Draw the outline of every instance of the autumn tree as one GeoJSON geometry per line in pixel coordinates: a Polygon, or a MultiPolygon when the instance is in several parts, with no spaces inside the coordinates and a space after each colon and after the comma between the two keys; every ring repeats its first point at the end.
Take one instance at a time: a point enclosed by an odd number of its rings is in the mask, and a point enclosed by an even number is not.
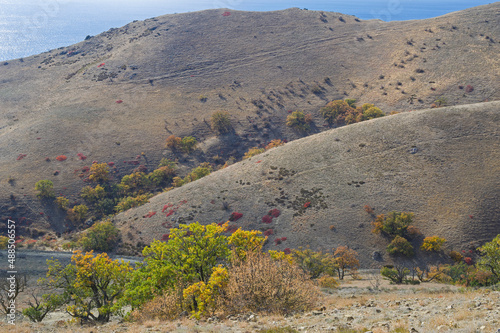
{"type": "Polygon", "coordinates": [[[339,246],[334,253],[335,260],[335,264],[338,274],[340,281],[344,278],[345,273],[349,270],[351,270],[351,274],[355,274],[360,266],[359,260],[357,259],[358,255],[356,251],[349,248],[345,246],[339,246]]]}
{"type": "Polygon", "coordinates": [[[290,127],[303,132],[307,132],[311,129],[309,123],[313,120],[309,117],[305,117],[307,116],[301,111],[295,111],[288,115],[286,121],[286,125],[290,127]]]}
{"type": "Polygon", "coordinates": [[[340,100],[336,100],[331,102],[330,102],[324,107],[320,109],[320,113],[330,126],[334,124],[339,124],[343,122],[347,113],[355,109],[349,105],[346,101],[340,100]]]}
{"type": "Polygon", "coordinates": [[[414,251],[413,247],[409,241],[403,237],[397,235],[391,242],[387,247],[387,251],[389,254],[396,255],[402,255],[408,257],[410,257],[414,255],[414,251]]]}
{"type": "Polygon", "coordinates": [[[336,270],[336,265],[335,260],[332,255],[328,253],[316,252],[308,248],[304,249],[300,248],[292,251],[292,256],[294,261],[305,273],[309,274],[311,279],[317,278],[322,274],[333,275],[336,270]]]}
{"type": "Polygon", "coordinates": [[[131,269],[128,263],[116,260],[111,260],[106,253],[95,255],[91,251],[84,254],[80,251],[75,251],[71,259],[72,263],[64,267],[58,260],[47,260],[48,268],[47,276],[42,282],[53,291],[62,290],[61,296],[57,301],[66,306],[66,312],[83,322],[98,323],[108,322],[112,314],[117,313],[120,309],[116,306],[116,301],[122,297],[131,269]]]}
{"type": "Polygon", "coordinates": [[[247,159],[260,154],[266,151],[264,150],[266,149],[262,148],[254,147],[250,149],[244,154],[243,159],[247,159]]]}

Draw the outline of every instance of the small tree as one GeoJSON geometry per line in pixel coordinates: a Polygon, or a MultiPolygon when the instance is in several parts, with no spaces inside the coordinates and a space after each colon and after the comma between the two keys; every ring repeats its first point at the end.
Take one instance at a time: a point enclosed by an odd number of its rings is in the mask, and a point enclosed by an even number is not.
{"type": "Polygon", "coordinates": [[[346,114],[351,111],[355,109],[349,105],[346,101],[340,100],[336,100],[331,102],[330,102],[324,107],[320,109],[320,113],[330,126],[334,124],[339,124],[343,122],[346,114]]]}
{"type": "Polygon", "coordinates": [[[165,146],[173,151],[178,150],[181,148],[182,139],[179,137],[174,136],[176,135],[170,135],[166,140],[165,146]]]}
{"type": "Polygon", "coordinates": [[[400,236],[396,236],[392,241],[387,247],[387,251],[389,254],[396,255],[400,254],[409,257],[413,256],[414,254],[413,246],[411,245],[409,241],[404,238],[400,236]]]}
{"type": "Polygon", "coordinates": [[[73,207],[73,211],[76,216],[76,219],[79,221],[84,221],[87,216],[88,211],[88,207],[87,206],[82,204],[83,205],[78,205],[73,207]]]}
{"type": "Polygon", "coordinates": [[[345,246],[339,246],[334,253],[335,258],[335,262],[339,278],[341,281],[344,277],[346,271],[351,270],[352,274],[356,274],[357,270],[360,266],[359,260],[357,259],[358,253],[354,250],[350,249],[345,246]]]}
{"type": "Polygon", "coordinates": [[[37,197],[41,199],[50,198],[56,197],[55,196],[53,188],[53,182],[49,180],[39,180],[35,185],[35,190],[38,191],[37,196],[37,197]]]}
{"type": "Polygon", "coordinates": [[[433,237],[428,237],[424,238],[423,243],[420,248],[425,251],[431,252],[432,251],[436,252],[440,251],[442,246],[446,241],[446,240],[447,239],[436,236],[431,236],[433,237]]]}
{"type": "Polygon", "coordinates": [[[398,265],[394,267],[392,266],[386,266],[381,269],[381,275],[388,279],[389,280],[393,283],[398,284],[402,284],[404,281],[406,277],[410,272],[411,271],[407,268],[403,266],[398,266],[398,265]]]}
{"type": "Polygon", "coordinates": [[[497,282],[500,280],[500,233],[490,242],[486,243],[482,246],[477,249],[481,253],[481,257],[478,262],[478,266],[485,269],[493,274],[497,282]]]}
{"type": "Polygon", "coordinates": [[[80,239],[78,243],[85,251],[95,250],[96,251],[101,251],[105,252],[110,251],[116,246],[119,241],[120,237],[119,229],[115,227],[113,223],[109,220],[104,221],[95,223],[92,227],[86,230],[80,239]]]}
{"type": "Polygon", "coordinates": [[[63,303],[63,299],[61,295],[53,294],[45,294],[40,298],[34,293],[32,293],[32,300],[28,300],[28,305],[30,306],[22,311],[23,315],[27,316],[32,322],[41,322],[45,317],[48,313],[54,311],[57,307],[63,303]]]}
{"type": "Polygon", "coordinates": [[[233,127],[232,127],[229,115],[229,113],[222,111],[218,111],[214,113],[213,113],[211,117],[211,127],[218,135],[226,134],[232,131],[233,127]]]}
{"type": "Polygon", "coordinates": [[[125,286],[129,279],[131,268],[128,263],[116,260],[111,260],[106,253],[99,254],[94,256],[92,251],[84,254],[76,250],[71,259],[73,261],[64,268],[58,260],[47,260],[48,267],[47,278],[43,280],[47,287],[56,290],[63,289],[59,302],[65,304],[67,313],[83,322],[98,323],[108,322],[112,314],[119,312],[120,308],[114,304],[123,296],[125,286]]]}

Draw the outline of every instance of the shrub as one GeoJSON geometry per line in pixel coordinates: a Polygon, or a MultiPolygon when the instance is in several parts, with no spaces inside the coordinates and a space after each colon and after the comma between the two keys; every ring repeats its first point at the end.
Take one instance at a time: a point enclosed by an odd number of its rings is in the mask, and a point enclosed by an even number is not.
{"type": "Polygon", "coordinates": [[[105,188],[98,184],[95,188],[90,187],[92,186],[87,186],[82,189],[80,194],[82,198],[86,201],[90,203],[94,203],[105,198],[106,194],[105,188]]]}
{"type": "Polygon", "coordinates": [[[313,251],[309,249],[304,249],[300,248],[292,251],[292,256],[295,262],[305,273],[309,274],[311,279],[318,278],[321,274],[325,273],[329,275],[333,275],[336,270],[336,265],[335,260],[331,254],[313,251]]]}
{"type": "Polygon", "coordinates": [[[403,255],[409,257],[413,256],[414,255],[414,251],[412,245],[404,238],[400,236],[396,236],[392,241],[387,247],[387,251],[389,254],[396,255],[403,255]]]}
{"type": "Polygon", "coordinates": [[[372,224],[374,228],[372,231],[374,233],[382,233],[389,236],[399,236],[403,237],[407,234],[407,230],[411,223],[412,223],[413,213],[399,212],[394,211],[385,216],[384,214],[378,215],[376,219],[372,224]]]}
{"type": "Polygon", "coordinates": [[[0,249],[2,250],[7,249],[8,245],[8,243],[9,237],[5,236],[0,236],[0,249]]]}
{"type": "Polygon", "coordinates": [[[230,217],[229,220],[230,221],[236,221],[242,217],[244,215],[241,213],[237,212],[233,212],[230,217]]]}
{"type": "Polygon", "coordinates": [[[366,212],[371,215],[375,214],[374,213],[374,209],[371,206],[367,205],[365,205],[364,208],[365,212],[366,212]]]}
{"type": "MultiPolygon", "coordinates": [[[[203,162],[205,163],[201,163],[198,167],[194,169],[182,180],[181,185],[186,184],[190,182],[195,181],[204,177],[208,175],[213,171],[212,166],[207,162],[203,162]]],[[[175,185],[175,178],[177,177],[174,177],[174,187],[175,185]]]]}
{"type": "Polygon", "coordinates": [[[38,191],[37,196],[37,197],[41,199],[52,198],[55,196],[53,188],[53,182],[49,180],[39,180],[35,185],[35,190],[38,191]]]}
{"type": "Polygon", "coordinates": [[[234,313],[251,312],[280,314],[284,315],[309,310],[315,305],[317,297],[314,287],[301,270],[296,266],[285,260],[274,261],[268,254],[250,251],[245,261],[237,263],[230,269],[226,292],[226,309],[234,313]]]}
{"type": "Polygon", "coordinates": [[[78,245],[82,247],[86,251],[92,250],[105,252],[112,251],[119,241],[120,237],[120,232],[109,219],[105,221],[95,223],[92,227],[86,230],[78,242],[78,245]]]}
{"type": "Polygon", "coordinates": [[[361,120],[362,121],[368,120],[385,116],[384,112],[380,109],[377,107],[373,106],[364,111],[362,115],[361,120]]]}
{"type": "Polygon", "coordinates": [[[406,277],[410,272],[411,271],[407,268],[402,266],[391,267],[393,266],[386,266],[381,269],[381,275],[388,279],[389,280],[393,283],[398,284],[402,284],[404,281],[406,277]]]}
{"type": "Polygon", "coordinates": [[[60,209],[64,210],[68,210],[67,209],[69,205],[69,199],[68,199],[64,197],[60,196],[55,199],[56,206],[57,205],[60,209]]]}
{"type": "Polygon", "coordinates": [[[188,137],[183,137],[181,141],[181,149],[186,153],[190,153],[195,150],[196,146],[198,142],[197,141],[194,137],[190,136],[186,136],[188,137]]]}
{"type": "Polygon", "coordinates": [[[279,209],[273,208],[275,209],[270,210],[268,213],[269,216],[271,216],[275,218],[279,217],[281,213],[279,209]]]}
{"type": "Polygon", "coordinates": [[[262,223],[270,224],[272,221],[273,217],[268,215],[266,215],[262,217],[262,223]]]}
{"type": "Polygon", "coordinates": [[[211,127],[216,133],[220,135],[225,134],[231,132],[233,128],[232,127],[230,120],[229,114],[226,112],[220,111],[216,111],[218,112],[213,113],[211,117],[211,127]]]}
{"type": "Polygon", "coordinates": [[[89,180],[96,183],[101,183],[109,181],[109,166],[105,163],[93,163],[90,168],[89,180]]]}
{"type": "Polygon", "coordinates": [[[320,287],[323,288],[334,289],[338,287],[339,286],[339,282],[333,277],[331,276],[325,275],[323,276],[322,276],[317,280],[320,287]]]}
{"type": "Polygon", "coordinates": [[[162,176],[158,174],[153,174],[150,178],[146,173],[142,172],[134,172],[130,174],[123,176],[119,185],[118,185],[120,189],[123,194],[127,193],[138,194],[142,193],[149,187],[151,178],[156,181],[159,180],[154,178],[162,176]]]}
{"type": "Polygon", "coordinates": [[[473,91],[474,91],[474,89],[472,85],[467,85],[465,89],[466,92],[469,93],[473,91]]]}
{"type": "Polygon", "coordinates": [[[46,294],[40,299],[35,295],[33,295],[33,301],[28,301],[29,307],[22,310],[22,314],[29,318],[33,322],[41,322],[45,317],[48,313],[53,311],[62,303],[63,299],[60,295],[52,294],[46,294]]]}
{"type": "Polygon", "coordinates": [[[175,135],[170,135],[166,140],[165,146],[173,151],[178,150],[181,148],[181,144],[182,140],[180,137],[176,137],[175,135]]]}
{"type": "Polygon", "coordinates": [[[345,101],[339,100],[334,101],[330,102],[324,107],[320,109],[320,113],[323,117],[328,123],[330,125],[343,123],[345,119],[346,114],[355,110],[345,101]]]}
{"type": "Polygon", "coordinates": [[[127,210],[131,208],[140,206],[148,202],[152,195],[153,194],[143,194],[135,197],[126,197],[121,199],[115,207],[115,211],[118,212],[122,212],[127,210]]]}
{"type": "Polygon", "coordinates": [[[243,159],[247,159],[260,154],[266,151],[264,150],[266,149],[262,148],[254,147],[250,149],[244,154],[243,159]]]}
{"type": "Polygon", "coordinates": [[[86,217],[88,212],[88,208],[87,206],[82,204],[83,205],[77,205],[72,208],[72,211],[75,215],[76,220],[79,221],[84,221],[86,217]]]}
{"type": "Polygon", "coordinates": [[[463,256],[457,251],[452,250],[449,254],[450,258],[457,263],[461,262],[463,260],[463,256]]]}
{"type": "Polygon", "coordinates": [[[266,145],[265,150],[268,150],[272,148],[280,146],[285,144],[282,140],[278,139],[274,139],[266,145]]]}
{"type": "Polygon", "coordinates": [[[60,155],[56,157],[56,160],[61,161],[65,161],[67,158],[68,157],[64,155],[60,155]]]}
{"type": "Polygon", "coordinates": [[[424,238],[423,243],[421,247],[422,250],[431,252],[432,251],[437,252],[441,250],[442,245],[446,242],[446,238],[441,238],[437,236],[431,236],[433,237],[428,237],[424,238]]]}
{"type": "Polygon", "coordinates": [[[295,111],[288,115],[286,121],[286,125],[290,127],[300,131],[305,132],[309,131],[310,129],[309,123],[306,120],[305,114],[301,111],[295,111]]]}

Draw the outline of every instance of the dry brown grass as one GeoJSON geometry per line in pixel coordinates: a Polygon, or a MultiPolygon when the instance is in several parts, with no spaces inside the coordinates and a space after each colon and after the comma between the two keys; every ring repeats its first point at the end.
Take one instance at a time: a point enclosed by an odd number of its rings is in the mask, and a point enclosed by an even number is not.
{"type": "Polygon", "coordinates": [[[265,254],[261,253],[249,253],[245,262],[235,265],[230,271],[230,278],[226,296],[227,300],[226,307],[229,312],[234,313],[240,313],[246,311],[250,311],[260,313],[275,313],[284,314],[307,310],[312,308],[317,300],[317,289],[302,271],[297,266],[292,265],[285,261],[275,261],[265,254]]]}

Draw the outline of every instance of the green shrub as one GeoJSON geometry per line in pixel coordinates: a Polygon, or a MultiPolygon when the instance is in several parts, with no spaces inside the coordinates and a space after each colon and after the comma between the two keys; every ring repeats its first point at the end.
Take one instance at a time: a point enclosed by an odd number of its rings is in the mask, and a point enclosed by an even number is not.
{"type": "Polygon", "coordinates": [[[39,199],[51,198],[55,197],[53,186],[53,182],[49,180],[39,180],[35,185],[35,190],[38,191],[37,196],[39,199]]]}
{"type": "Polygon", "coordinates": [[[292,251],[292,257],[295,263],[306,273],[310,275],[311,279],[317,278],[323,274],[334,275],[337,268],[335,260],[332,255],[328,253],[316,252],[309,249],[304,249],[300,248],[292,251]]]}
{"type": "Polygon", "coordinates": [[[63,210],[67,210],[69,205],[69,199],[68,199],[64,197],[60,196],[55,199],[55,202],[58,207],[63,210]]]}
{"type": "Polygon", "coordinates": [[[431,252],[432,251],[436,252],[440,251],[442,246],[446,241],[446,240],[447,239],[436,236],[431,236],[433,237],[428,237],[424,238],[423,243],[421,246],[422,250],[431,252]]]}
{"type": "Polygon", "coordinates": [[[413,217],[413,213],[399,212],[394,211],[385,216],[384,214],[378,215],[376,219],[372,224],[374,228],[372,231],[374,233],[382,233],[388,236],[399,236],[403,237],[407,236],[407,228],[411,225],[413,217]]]}
{"type": "Polygon", "coordinates": [[[307,120],[306,119],[306,115],[301,111],[295,111],[288,115],[286,121],[286,125],[290,127],[303,132],[307,132],[310,130],[310,126],[307,120]]]}
{"type": "Polygon", "coordinates": [[[210,124],[211,122],[211,127],[216,133],[220,135],[225,134],[231,132],[233,128],[231,124],[230,118],[228,113],[223,111],[218,111],[212,114],[210,124]]]}
{"type": "Polygon", "coordinates": [[[381,269],[381,275],[388,279],[389,280],[393,283],[398,284],[402,284],[406,278],[406,276],[411,272],[408,268],[400,266],[392,267],[394,266],[386,266],[381,269]]]}
{"type": "Polygon", "coordinates": [[[152,196],[152,194],[144,194],[134,197],[126,197],[121,199],[115,207],[115,211],[118,212],[122,212],[134,207],[137,207],[147,203],[152,196]]]}
{"type": "Polygon", "coordinates": [[[254,147],[250,149],[244,154],[243,159],[248,159],[252,157],[260,154],[266,151],[264,150],[266,149],[262,148],[254,147]]]}
{"type": "Polygon", "coordinates": [[[196,146],[198,142],[197,141],[194,137],[190,136],[186,136],[188,137],[183,137],[181,141],[181,148],[184,152],[189,153],[190,153],[195,150],[196,146]]]}
{"type": "Polygon", "coordinates": [[[413,246],[411,245],[409,241],[404,238],[400,236],[396,236],[392,241],[387,247],[387,251],[389,254],[396,255],[403,255],[409,257],[413,256],[414,254],[413,246]]]}
{"type": "Polygon", "coordinates": [[[89,180],[96,183],[103,183],[109,181],[109,167],[107,163],[93,163],[90,168],[90,171],[89,180]]]}
{"type": "Polygon", "coordinates": [[[83,199],[89,203],[94,203],[98,201],[103,199],[106,195],[106,192],[104,188],[100,185],[96,185],[96,187],[94,188],[90,187],[92,186],[87,186],[82,189],[80,194],[83,199]]]}
{"type": "Polygon", "coordinates": [[[0,236],[0,249],[2,250],[7,249],[8,245],[8,243],[9,237],[5,236],[0,236]]]}
{"type": "Polygon", "coordinates": [[[86,251],[94,250],[104,252],[112,251],[119,241],[120,237],[120,232],[109,219],[105,221],[95,223],[92,227],[86,230],[78,242],[78,245],[82,247],[86,251]]]}
{"type": "Polygon", "coordinates": [[[79,222],[80,221],[84,221],[87,216],[88,210],[89,210],[87,206],[82,204],[83,205],[80,205],[74,206],[72,210],[76,216],[79,222]]]}
{"type": "Polygon", "coordinates": [[[480,251],[481,257],[478,263],[478,267],[482,268],[490,272],[494,277],[497,282],[500,281],[500,233],[491,241],[486,243],[481,247],[478,248],[479,253],[480,251]]]}

